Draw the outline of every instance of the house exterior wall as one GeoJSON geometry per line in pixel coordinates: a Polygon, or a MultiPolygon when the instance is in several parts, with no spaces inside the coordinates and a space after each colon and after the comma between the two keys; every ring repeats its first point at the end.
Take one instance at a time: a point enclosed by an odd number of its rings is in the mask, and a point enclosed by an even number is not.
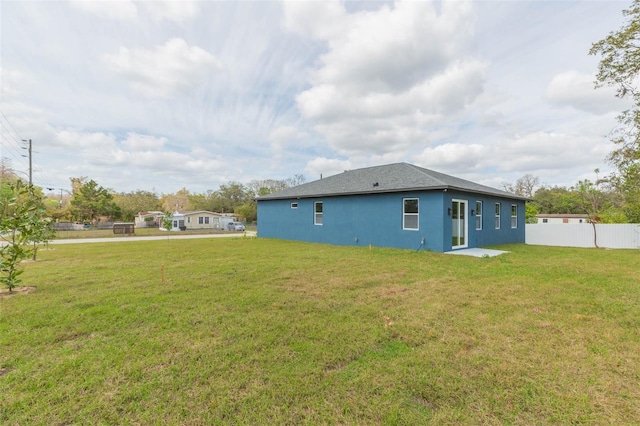
{"type": "Polygon", "coordinates": [[[525,211],[525,202],[521,200],[516,200],[478,194],[463,193],[458,195],[458,198],[464,198],[469,200],[469,247],[483,247],[501,244],[525,243],[525,226],[526,222],[525,211]],[[476,230],[476,217],[470,215],[470,210],[476,210],[476,201],[481,201],[483,206],[482,219],[482,229],[476,230]],[[500,202],[500,228],[496,230],[495,223],[495,204],[500,202]],[[512,228],[511,217],[511,210],[512,205],[516,206],[517,214],[516,227],[512,228]]]}
{"type": "Polygon", "coordinates": [[[185,214],[185,224],[188,229],[221,229],[220,216],[221,215],[203,211],[193,213],[185,214]],[[199,218],[203,217],[202,223],[201,224],[199,218]],[[208,224],[207,222],[208,217],[208,224]]]}
{"type": "Polygon", "coordinates": [[[500,200],[494,197],[481,197],[474,194],[436,191],[421,191],[378,194],[369,194],[329,197],[275,200],[258,200],[258,235],[262,238],[274,238],[341,245],[390,247],[408,249],[424,249],[441,252],[452,250],[452,219],[447,213],[453,199],[468,200],[466,218],[469,219],[467,246],[472,247],[508,243],[524,242],[525,218],[524,201],[500,200]],[[475,200],[482,200],[492,213],[495,201],[502,201],[501,230],[494,230],[494,215],[483,215],[483,230],[475,230],[475,217],[470,217],[470,211],[475,208],[475,200]],[[403,201],[406,197],[419,199],[418,230],[403,229],[403,201]],[[314,225],[314,206],[316,202],[323,202],[322,225],[314,225]],[[511,204],[518,204],[518,225],[517,229],[511,229],[511,204]],[[291,203],[297,203],[297,208],[292,208],[291,203]]]}
{"type": "Polygon", "coordinates": [[[185,225],[185,220],[184,215],[178,213],[174,213],[172,216],[171,220],[172,226],[170,230],[173,231],[180,231],[180,227],[184,227],[185,225]]]}
{"type": "Polygon", "coordinates": [[[160,212],[148,212],[146,213],[140,213],[136,216],[134,220],[136,228],[151,227],[156,227],[160,225],[165,213],[160,212]]]}

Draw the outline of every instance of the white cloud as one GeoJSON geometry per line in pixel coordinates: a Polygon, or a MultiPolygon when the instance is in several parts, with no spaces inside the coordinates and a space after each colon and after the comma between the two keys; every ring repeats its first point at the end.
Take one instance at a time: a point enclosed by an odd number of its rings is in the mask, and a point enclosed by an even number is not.
{"type": "Polygon", "coordinates": [[[308,180],[360,167],[405,161],[494,186],[532,172],[548,184],[570,184],[596,167],[606,170],[605,158],[612,148],[605,135],[616,125],[615,115],[626,108],[610,89],[592,89],[598,58],[586,54],[591,44],[622,25],[624,3],[567,1],[559,2],[386,1],[348,2],[224,2],[186,1],[160,1],[4,2],[2,6],[2,110],[18,134],[16,145],[2,145],[2,156],[9,156],[20,173],[29,170],[19,139],[34,139],[34,181],[52,187],[65,186],[70,176],[87,176],[118,191],[157,187],[167,192],[185,187],[193,191],[212,189],[230,180],[246,182],[252,179],[285,178],[306,171],[308,180]]]}
{"type": "Polygon", "coordinates": [[[17,70],[8,69],[5,67],[0,67],[0,80],[2,83],[0,86],[0,94],[5,101],[10,98],[18,98],[20,94],[18,89],[21,85],[25,85],[25,75],[17,70]]]}
{"type": "Polygon", "coordinates": [[[304,171],[308,176],[312,176],[311,180],[316,180],[321,176],[326,177],[340,173],[353,168],[351,161],[347,160],[340,160],[321,157],[322,158],[315,158],[307,163],[304,171]]]}
{"type": "Polygon", "coordinates": [[[391,7],[383,5],[377,10],[348,14],[340,3],[286,3],[285,5],[285,28],[326,41],[329,50],[321,57],[321,65],[311,77],[311,87],[298,95],[296,101],[302,114],[339,154],[350,155],[367,152],[381,154],[425,143],[430,126],[442,120],[445,115],[459,114],[482,93],[486,63],[463,54],[469,42],[471,14],[469,2],[444,2],[440,7],[430,2],[397,2],[391,7]]]}
{"type": "Polygon", "coordinates": [[[268,136],[268,140],[272,143],[273,148],[281,149],[291,144],[299,143],[300,140],[308,136],[307,132],[302,131],[297,128],[293,126],[281,126],[271,130],[268,136]]]}
{"type": "Polygon", "coordinates": [[[156,20],[159,21],[163,20],[172,21],[179,23],[183,23],[196,17],[200,11],[199,2],[178,0],[167,0],[163,1],[157,0],[152,1],[145,1],[137,3],[139,7],[156,20]]]}
{"type": "Polygon", "coordinates": [[[284,10],[283,25],[287,29],[309,37],[325,39],[334,37],[340,34],[345,24],[346,15],[346,11],[343,3],[337,0],[330,0],[322,2],[311,1],[307,2],[283,2],[284,10]]]}
{"type": "Polygon", "coordinates": [[[115,136],[101,132],[84,132],[73,129],[66,129],[55,132],[55,137],[52,142],[52,145],[57,148],[62,148],[72,150],[79,152],[98,150],[104,149],[106,147],[110,147],[115,146],[116,142],[115,136]]]}
{"type": "Polygon", "coordinates": [[[133,21],[138,18],[138,10],[133,0],[94,0],[90,1],[84,0],[71,0],[69,4],[87,13],[103,18],[118,20],[126,20],[133,21]]]}
{"type": "Polygon", "coordinates": [[[199,11],[199,3],[190,1],[176,0],[132,1],[134,0],[70,0],[70,4],[74,7],[86,13],[102,18],[124,21],[136,21],[142,16],[148,16],[157,21],[167,20],[179,23],[183,23],[196,17],[199,11]]]}
{"type": "Polygon", "coordinates": [[[151,50],[120,47],[118,54],[107,54],[102,58],[110,70],[124,78],[135,92],[149,98],[168,98],[186,91],[192,90],[206,82],[210,75],[221,68],[222,64],[215,56],[196,46],[189,46],[182,38],[173,38],[151,50]]]}
{"type": "Polygon", "coordinates": [[[516,134],[507,139],[503,138],[496,145],[491,147],[492,155],[500,161],[494,161],[494,166],[499,170],[511,172],[516,171],[523,174],[533,171],[561,169],[569,169],[582,167],[591,168],[591,165],[601,162],[606,155],[610,147],[601,135],[594,134],[588,135],[577,133],[568,133],[537,131],[528,134],[520,135],[516,134]]]}
{"type": "Polygon", "coordinates": [[[581,74],[576,71],[568,71],[556,75],[552,78],[546,90],[545,97],[548,101],[555,105],[563,107],[571,107],[575,109],[595,114],[603,114],[614,111],[620,111],[625,108],[626,101],[615,97],[615,89],[607,86],[595,89],[594,84],[595,79],[594,75],[585,74],[581,74]]]}
{"type": "Polygon", "coordinates": [[[536,176],[554,176],[569,184],[577,179],[572,170],[590,171],[599,166],[612,147],[598,134],[587,135],[575,133],[535,131],[527,134],[511,134],[492,141],[479,144],[448,143],[424,149],[420,154],[414,157],[416,163],[425,167],[484,183],[499,188],[504,181],[514,181],[525,174],[530,173],[536,176]],[[498,179],[495,175],[492,179],[486,175],[486,170],[492,170],[494,174],[503,177],[498,179]]]}
{"type": "Polygon", "coordinates": [[[139,151],[157,151],[162,149],[167,143],[167,139],[164,137],[160,137],[160,138],[148,135],[144,135],[135,133],[129,133],[124,141],[122,141],[122,146],[134,152],[139,151]]]}
{"type": "Polygon", "coordinates": [[[63,129],[55,132],[50,149],[54,147],[59,150],[76,153],[76,163],[64,163],[63,167],[69,176],[89,176],[100,182],[104,176],[108,176],[109,186],[129,187],[133,178],[136,182],[149,181],[174,186],[183,186],[185,182],[191,181],[196,182],[202,180],[204,176],[210,176],[223,174],[232,175],[232,170],[237,169],[234,165],[203,151],[187,153],[171,148],[166,138],[134,133],[128,133],[124,139],[113,134],[100,132],[91,132],[75,129],[63,129]],[[170,176],[176,179],[176,183],[166,179],[170,176]],[[119,170],[118,175],[114,175],[113,170],[119,170]]]}
{"type": "Polygon", "coordinates": [[[482,161],[488,156],[492,154],[491,150],[486,146],[479,144],[447,143],[433,147],[425,148],[420,154],[415,157],[417,163],[421,164],[428,168],[432,168],[438,170],[451,170],[456,168],[466,170],[470,170],[478,169],[482,161]]]}

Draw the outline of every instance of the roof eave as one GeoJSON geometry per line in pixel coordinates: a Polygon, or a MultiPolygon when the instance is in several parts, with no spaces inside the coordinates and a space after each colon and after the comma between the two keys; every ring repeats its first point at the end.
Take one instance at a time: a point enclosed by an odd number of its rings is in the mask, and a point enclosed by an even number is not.
{"type": "Polygon", "coordinates": [[[361,191],[339,192],[320,194],[298,195],[266,197],[255,197],[254,200],[259,201],[298,199],[303,199],[329,197],[360,195],[371,195],[389,193],[428,191],[447,191],[452,190],[469,193],[474,193],[492,196],[525,201],[530,201],[530,199],[513,194],[498,194],[487,191],[466,189],[453,186],[443,185],[442,186],[406,188],[394,189],[383,189],[372,191],[361,191]]]}

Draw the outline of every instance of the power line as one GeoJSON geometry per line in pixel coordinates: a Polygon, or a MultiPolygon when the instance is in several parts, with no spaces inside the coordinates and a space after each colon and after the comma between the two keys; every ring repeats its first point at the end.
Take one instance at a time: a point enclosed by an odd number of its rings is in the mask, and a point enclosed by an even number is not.
{"type": "MultiPolygon", "coordinates": [[[[11,152],[12,156],[7,158],[13,160],[16,165],[16,170],[18,167],[28,169],[32,177],[34,173],[40,175],[45,180],[50,182],[45,186],[52,187],[65,186],[50,183],[58,181],[53,179],[44,172],[44,168],[39,165],[34,159],[32,155],[30,155],[30,165],[27,165],[23,159],[26,156],[16,151],[16,149],[24,149],[23,142],[25,141],[17,131],[7,116],[2,112],[0,112],[2,118],[5,123],[0,122],[2,125],[1,129],[5,130],[4,132],[0,132],[0,135],[6,143],[1,145],[11,152]]],[[[32,153],[36,153],[39,151],[32,151],[32,153]]]]}
{"type": "Polygon", "coordinates": [[[11,122],[2,111],[0,114],[4,119],[5,123],[0,122],[2,125],[0,128],[0,134],[6,142],[5,148],[14,153],[16,159],[19,160],[22,155],[17,153],[13,148],[22,148],[21,138],[19,134],[15,129],[11,122]],[[9,136],[12,140],[8,140],[9,136]],[[14,133],[12,135],[11,129],[14,133]]]}
{"type": "Polygon", "coordinates": [[[14,132],[18,137],[17,141],[18,140],[22,140],[22,139],[11,123],[11,122],[6,116],[3,112],[0,111],[0,113],[5,119],[5,120],[9,125],[14,132]]]}
{"type": "MultiPolygon", "coordinates": [[[[3,147],[9,150],[14,156],[12,159],[17,163],[22,163],[26,168],[26,163],[23,163],[24,162],[22,154],[17,152],[11,144],[7,145],[3,145],[3,147]]],[[[10,142],[6,139],[6,135],[0,133],[0,137],[1,137],[6,140],[4,141],[10,142]]]]}

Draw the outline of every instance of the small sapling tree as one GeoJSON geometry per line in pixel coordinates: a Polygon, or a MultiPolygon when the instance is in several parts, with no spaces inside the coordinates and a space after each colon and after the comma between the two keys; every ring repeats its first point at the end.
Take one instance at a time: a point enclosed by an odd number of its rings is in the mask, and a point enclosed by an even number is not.
{"type": "Polygon", "coordinates": [[[173,215],[167,211],[161,219],[161,228],[163,228],[168,231],[172,231],[171,230],[173,226],[173,215]]]}
{"type": "Polygon", "coordinates": [[[42,205],[40,197],[36,193],[33,186],[26,186],[19,180],[14,183],[8,184],[8,190],[2,192],[0,199],[0,237],[3,243],[0,249],[0,283],[4,284],[10,292],[22,281],[19,277],[24,270],[19,269],[20,262],[29,256],[32,250],[29,245],[39,233],[45,219],[42,218],[42,205]]]}
{"type": "Polygon", "coordinates": [[[32,243],[32,260],[36,261],[37,252],[38,248],[38,244],[43,244],[47,247],[49,241],[55,237],[55,231],[49,218],[39,218],[34,224],[33,231],[29,239],[32,243]]]}

